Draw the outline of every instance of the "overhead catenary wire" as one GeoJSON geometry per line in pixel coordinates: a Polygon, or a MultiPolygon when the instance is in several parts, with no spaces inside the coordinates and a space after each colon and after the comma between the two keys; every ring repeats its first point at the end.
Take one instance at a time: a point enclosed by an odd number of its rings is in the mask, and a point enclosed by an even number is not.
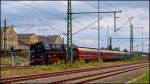
{"type": "MultiPolygon", "coordinates": [[[[105,4],[109,6],[114,9],[121,10],[119,9],[110,3],[108,2],[102,2],[105,4]]],[[[120,30],[122,27],[128,23],[128,21],[124,22],[126,23],[122,23],[124,24],[122,25],[118,28],[117,28],[115,32],[120,30]]],[[[128,12],[128,10],[122,8],[122,10],[128,12]]],[[[123,14],[126,14],[129,18],[130,16],[130,15],[126,13],[123,14]]]]}
{"type": "MultiPolygon", "coordinates": [[[[35,9],[41,11],[48,13],[50,12],[46,11],[45,11],[41,9],[34,7],[30,5],[27,6],[35,9]]],[[[82,25],[84,25],[80,22],[76,22],[74,23],[78,23],[82,25]]],[[[28,4],[24,4],[22,5],[26,5],[28,4]]],[[[59,17],[61,17],[60,15],[59,17]]],[[[65,5],[64,4],[64,6],[65,6],[65,5]]],[[[58,16],[58,15],[57,14],[57,16],[58,16]]],[[[63,19],[64,19],[64,18],[63,17],[63,19]]]]}
{"type": "MultiPolygon", "coordinates": [[[[96,9],[97,11],[98,7],[96,7],[86,2],[88,5],[96,9]]],[[[105,11],[107,11],[101,8],[100,10],[105,11]]],[[[99,2],[99,4],[100,4],[100,3],[99,2]]]]}
{"type": "MultiPolygon", "coordinates": [[[[48,14],[49,14],[49,12],[38,8],[32,6],[27,4],[22,4],[22,5],[35,9],[35,10],[44,12],[48,14]]],[[[80,22],[75,22],[78,23],[80,22]]],[[[59,17],[61,17],[60,15],[59,17]]],[[[81,25],[83,25],[82,23],[81,25]]],[[[55,13],[55,15],[56,15],[56,14],[55,13]]],[[[57,14],[57,16],[58,16],[58,15],[57,14]]]]}
{"type": "MultiPolygon", "coordinates": [[[[105,4],[109,6],[114,9],[120,10],[120,9],[119,9],[115,6],[108,2],[102,2],[105,4]]],[[[128,12],[128,10],[124,9],[122,9],[124,11],[128,12]]],[[[125,14],[130,17],[130,15],[126,13],[125,14]]]]}
{"type": "MultiPolygon", "coordinates": [[[[97,20],[95,21],[81,29],[73,33],[73,35],[78,33],[86,29],[97,22],[97,20]]],[[[100,17],[99,19],[101,19],[100,17]]]]}
{"type": "Polygon", "coordinates": [[[119,10],[121,9],[119,9],[111,4],[112,3],[106,2],[104,1],[103,3],[110,7],[110,8],[119,10]]]}
{"type": "MultiPolygon", "coordinates": [[[[21,3],[20,5],[11,5],[13,4],[6,5],[8,4],[4,4],[2,5],[12,6],[16,6],[17,7],[22,5],[23,6],[31,8],[36,10],[37,11],[41,12],[41,11],[47,14],[50,14],[55,16],[62,17],[61,15],[55,14],[54,14],[51,12],[38,8],[34,6],[32,6],[28,4],[21,3]]],[[[64,19],[63,17],[62,19],[64,19]]],[[[64,14],[65,14],[65,13],[64,12],[64,14]]]]}
{"type": "MultiPolygon", "coordinates": [[[[22,3],[21,5],[34,9],[38,11],[41,11],[47,14],[52,14],[50,13],[49,12],[39,8],[26,4],[24,4],[22,3]]],[[[63,19],[62,16],[55,14],[55,16],[61,17],[64,21],[64,17],[63,19]]],[[[79,23],[80,25],[84,25],[80,22],[75,21],[75,23],[79,23]]],[[[15,5],[11,5],[12,6],[17,6],[15,5]]],[[[16,16],[18,16],[17,14],[16,16]]],[[[22,15],[21,17],[23,17],[22,15]]],[[[28,27],[27,29],[29,29],[28,27]]],[[[10,6],[10,5],[9,5],[9,6],[10,6]]]]}
{"type": "MultiPolygon", "coordinates": [[[[56,14],[53,14],[52,12],[50,13],[47,11],[39,8],[37,8],[28,4],[21,4],[25,6],[27,5],[27,7],[33,8],[32,8],[47,13],[47,14],[52,14],[59,17],[62,17],[62,16],[56,14]]],[[[64,19],[63,17],[62,19],[64,19]]],[[[65,13],[64,14],[65,14],[65,13]]],[[[63,16],[64,17],[64,16],[63,16]]]]}
{"type": "MultiPolygon", "coordinates": [[[[31,6],[27,4],[22,4],[25,6],[29,6],[27,7],[33,8],[37,10],[42,11],[48,13],[50,13],[48,11],[44,11],[38,8],[31,6]]],[[[65,4],[65,6],[66,6],[66,5],[65,4]]]]}

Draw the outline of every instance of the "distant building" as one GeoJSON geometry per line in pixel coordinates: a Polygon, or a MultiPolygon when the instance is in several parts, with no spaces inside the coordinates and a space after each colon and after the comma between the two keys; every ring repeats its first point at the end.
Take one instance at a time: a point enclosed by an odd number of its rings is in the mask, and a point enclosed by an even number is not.
{"type": "Polygon", "coordinates": [[[28,45],[33,44],[38,42],[38,36],[34,33],[30,34],[18,34],[18,41],[24,43],[22,44],[28,45]]]}
{"type": "Polygon", "coordinates": [[[59,35],[50,35],[52,36],[47,36],[48,42],[52,44],[63,44],[64,42],[64,38],[60,38],[62,37],[59,35]]]}
{"type": "Polygon", "coordinates": [[[41,42],[45,43],[49,43],[46,36],[38,36],[38,41],[41,42]]]}
{"type": "Polygon", "coordinates": [[[37,43],[38,42],[38,38],[36,34],[34,33],[30,34],[18,34],[18,49],[29,49],[29,45],[32,44],[37,43]]]}
{"type": "Polygon", "coordinates": [[[44,43],[57,44],[63,44],[64,42],[64,38],[60,38],[62,37],[59,35],[50,35],[46,37],[44,36],[38,36],[38,40],[43,42],[44,43]]]}
{"type": "Polygon", "coordinates": [[[29,49],[29,46],[27,44],[20,40],[18,40],[18,45],[17,49],[20,49],[25,50],[29,49]]]}
{"type": "Polygon", "coordinates": [[[0,35],[0,50],[10,50],[11,47],[14,47],[16,49],[17,48],[18,40],[17,34],[15,30],[11,27],[5,27],[7,28],[1,27],[0,32],[1,32],[0,35]]]}

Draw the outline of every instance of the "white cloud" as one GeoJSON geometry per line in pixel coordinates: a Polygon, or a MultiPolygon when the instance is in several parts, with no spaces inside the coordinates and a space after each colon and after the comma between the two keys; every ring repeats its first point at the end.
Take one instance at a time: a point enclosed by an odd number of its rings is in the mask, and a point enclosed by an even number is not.
{"type": "Polygon", "coordinates": [[[76,44],[81,44],[82,46],[86,46],[90,47],[90,46],[94,47],[98,45],[97,44],[96,45],[97,41],[93,39],[78,39],[78,43],[76,44]]]}

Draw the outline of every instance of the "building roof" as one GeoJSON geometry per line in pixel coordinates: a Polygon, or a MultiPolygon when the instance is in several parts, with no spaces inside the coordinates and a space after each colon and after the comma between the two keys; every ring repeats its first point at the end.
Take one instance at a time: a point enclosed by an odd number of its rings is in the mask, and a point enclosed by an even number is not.
{"type": "Polygon", "coordinates": [[[38,36],[38,40],[43,42],[44,43],[48,43],[47,37],[43,36],[38,36]]]}
{"type": "Polygon", "coordinates": [[[58,35],[51,35],[47,36],[47,38],[50,43],[54,43],[58,37],[61,37],[58,35]]]}
{"type": "Polygon", "coordinates": [[[43,36],[38,36],[39,41],[42,41],[44,43],[55,43],[56,39],[61,36],[59,35],[48,35],[47,37],[43,36]]]}
{"type": "Polygon", "coordinates": [[[18,44],[19,46],[23,46],[28,45],[26,43],[20,40],[18,40],[18,44]]]}
{"type": "Polygon", "coordinates": [[[23,39],[27,38],[28,39],[34,34],[18,34],[18,38],[20,39],[24,38],[23,39]]]}

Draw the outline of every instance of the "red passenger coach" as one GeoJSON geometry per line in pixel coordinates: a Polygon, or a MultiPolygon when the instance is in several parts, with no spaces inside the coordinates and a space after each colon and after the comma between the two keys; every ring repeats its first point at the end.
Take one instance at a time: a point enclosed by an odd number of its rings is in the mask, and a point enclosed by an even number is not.
{"type": "MultiPolygon", "coordinates": [[[[77,55],[78,59],[83,60],[91,60],[98,59],[99,55],[98,57],[98,50],[91,49],[83,48],[78,48],[75,50],[79,52],[76,53],[78,53],[78,57],[77,55]]],[[[100,54],[100,53],[99,52],[99,54],[100,54]]]]}
{"type": "Polygon", "coordinates": [[[99,59],[106,60],[110,60],[121,59],[123,55],[124,57],[125,53],[125,52],[116,51],[106,50],[102,50],[98,51],[97,49],[89,48],[77,48],[75,49],[76,55],[74,56],[81,60],[95,60],[99,59]]]}

